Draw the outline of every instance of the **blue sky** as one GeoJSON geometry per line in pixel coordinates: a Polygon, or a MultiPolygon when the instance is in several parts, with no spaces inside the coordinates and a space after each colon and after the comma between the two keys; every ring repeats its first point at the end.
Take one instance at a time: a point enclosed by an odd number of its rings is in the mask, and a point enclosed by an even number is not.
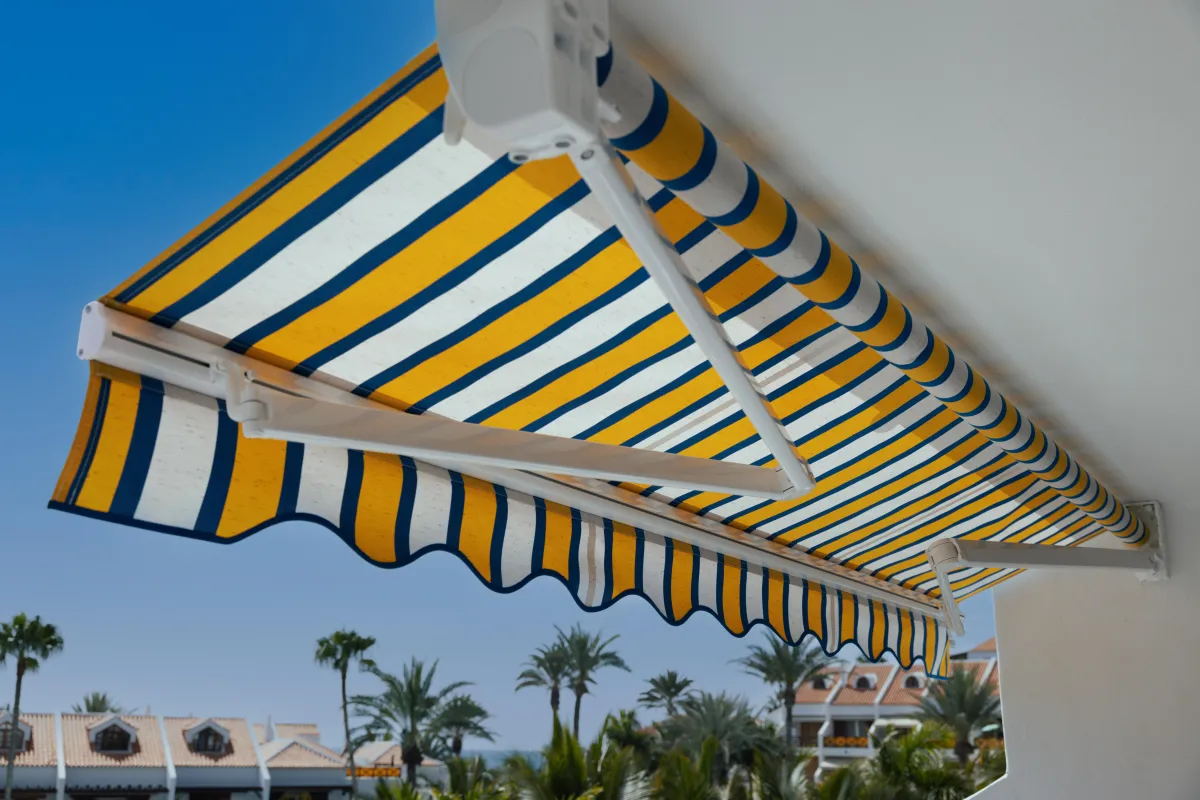
{"type": "MultiPolygon", "coordinates": [[[[298,524],[281,525],[228,548],[52,513],[45,508],[75,428],[86,382],[86,367],[72,356],[80,309],[162,251],[407,62],[433,39],[432,3],[411,0],[156,2],[77,2],[8,4],[0,31],[0,103],[7,113],[0,129],[0,260],[7,296],[1,321],[8,379],[0,392],[0,537],[0,618],[24,610],[60,625],[67,649],[26,684],[25,708],[64,711],[87,691],[105,690],[125,704],[168,714],[228,715],[319,723],[327,741],[340,742],[336,678],[311,664],[314,639],[345,625],[379,638],[375,656],[383,668],[397,670],[410,656],[440,660],[444,679],[474,681],[473,693],[493,714],[500,748],[538,748],[548,736],[549,714],[544,695],[512,690],[523,660],[559,626],[580,622],[614,635],[633,672],[607,674],[584,706],[584,729],[591,733],[609,710],[633,706],[645,678],[672,667],[695,679],[701,688],[741,692],[758,705],[767,698],[764,688],[729,663],[747,647],[704,614],[674,629],[641,600],[627,599],[600,615],[581,612],[558,584],[544,578],[511,595],[490,594],[453,557],[434,553],[402,571],[369,567],[322,527],[298,524]]],[[[992,635],[991,600],[986,596],[968,602],[967,646],[992,635]]],[[[11,700],[12,669],[0,669],[0,704],[11,700]]],[[[359,677],[355,689],[369,691],[371,682],[359,677]]]]}

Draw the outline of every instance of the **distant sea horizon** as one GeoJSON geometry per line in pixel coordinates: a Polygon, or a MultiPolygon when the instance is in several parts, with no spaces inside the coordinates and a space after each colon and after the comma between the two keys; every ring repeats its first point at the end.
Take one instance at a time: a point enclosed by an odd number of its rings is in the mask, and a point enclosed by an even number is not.
{"type": "Polygon", "coordinates": [[[524,756],[535,767],[540,766],[542,759],[540,751],[532,750],[477,749],[463,749],[462,758],[469,759],[478,757],[483,759],[487,767],[494,768],[502,765],[510,756],[517,755],[524,756]]]}

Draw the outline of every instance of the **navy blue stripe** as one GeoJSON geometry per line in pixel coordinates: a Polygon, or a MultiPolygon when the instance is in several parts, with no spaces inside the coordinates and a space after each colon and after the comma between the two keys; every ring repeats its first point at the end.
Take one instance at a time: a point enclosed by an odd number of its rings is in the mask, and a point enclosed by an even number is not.
{"type": "MultiPolygon", "coordinates": [[[[947,363],[941,374],[932,380],[928,381],[915,381],[924,387],[937,387],[949,379],[955,368],[956,358],[953,350],[947,348],[947,363]]],[[[930,333],[930,341],[934,337],[930,333]]]]}
{"type": "Polygon", "coordinates": [[[639,149],[649,144],[660,134],[666,122],[669,111],[669,101],[667,93],[657,81],[651,79],[653,86],[653,95],[651,104],[646,116],[635,129],[626,135],[610,139],[611,144],[619,150],[630,151],[639,149]]]}
{"type": "Polygon", "coordinates": [[[349,544],[354,544],[356,540],[356,527],[358,503],[361,490],[364,471],[364,455],[362,451],[352,449],[347,451],[347,465],[345,485],[342,498],[338,528],[340,536],[349,544]]]}
{"type": "Polygon", "coordinates": [[[771,279],[745,299],[719,314],[720,321],[724,322],[733,319],[762,302],[781,288],[787,285],[782,279],[777,277],[771,279]]]}
{"type": "MultiPolygon", "coordinates": [[[[982,431],[990,430],[996,427],[1006,418],[1009,406],[1005,397],[1001,396],[1001,407],[995,419],[990,423],[973,426],[982,431]]],[[[985,399],[990,393],[990,385],[985,383],[985,399]]],[[[1020,428],[1020,418],[1018,417],[1016,426],[1014,432],[1020,428]]]]}
{"type": "Polygon", "coordinates": [[[691,565],[691,573],[690,590],[691,594],[689,611],[692,611],[700,607],[699,590],[700,560],[702,556],[700,549],[696,545],[691,545],[692,554],[691,565]]]}
{"type": "Polygon", "coordinates": [[[843,308],[851,302],[855,297],[861,284],[862,274],[857,264],[851,259],[851,277],[847,289],[836,299],[819,305],[826,309],[838,309],[843,308]]]}
{"type": "Polygon", "coordinates": [[[831,640],[831,637],[835,635],[833,631],[828,628],[829,623],[827,587],[824,583],[820,583],[819,586],[821,596],[820,609],[821,626],[823,634],[820,638],[822,642],[822,648],[828,652],[829,648],[825,645],[831,640]]]}
{"type": "Polygon", "coordinates": [[[532,550],[533,554],[532,567],[535,572],[545,568],[544,556],[545,550],[547,511],[545,501],[539,497],[534,497],[535,511],[535,524],[532,550]]]}
{"type": "MultiPolygon", "coordinates": [[[[889,297],[886,291],[880,286],[880,297],[876,308],[868,318],[862,323],[855,325],[843,325],[849,330],[856,332],[861,332],[875,327],[882,319],[886,312],[889,302],[889,297]]],[[[856,289],[861,281],[861,275],[854,282],[856,289]]],[[[926,349],[931,348],[932,339],[926,344],[926,349]]]]}
{"type": "MultiPolygon", "coordinates": [[[[815,306],[807,301],[762,327],[751,337],[747,339],[738,346],[739,351],[745,351],[764,341],[772,338],[805,315],[815,306]]],[[[835,330],[836,322],[805,338],[804,342],[813,341],[835,330]]],[[[762,367],[756,367],[756,371],[762,367]]]]}
{"type": "Polygon", "coordinates": [[[613,588],[614,578],[613,571],[614,533],[612,520],[605,518],[603,522],[604,550],[605,554],[604,565],[604,590],[602,594],[602,604],[608,604],[613,598],[613,588]]]}
{"type": "Polygon", "coordinates": [[[708,217],[711,222],[719,227],[728,227],[744,221],[753,211],[758,201],[760,190],[759,178],[754,170],[746,165],[747,175],[747,185],[743,197],[733,209],[724,214],[708,217]]]}
{"type": "MultiPolygon", "coordinates": [[[[1008,442],[1016,436],[1022,429],[1025,419],[1018,410],[1016,413],[1016,421],[1012,431],[1007,435],[991,440],[995,443],[1003,447],[1004,443],[1008,442]]],[[[1027,441],[1022,447],[1028,445],[1027,441]]],[[[1030,431],[1034,430],[1031,426],[1030,431]]]]}
{"type": "Polygon", "coordinates": [[[419,478],[419,473],[414,460],[406,456],[399,456],[403,471],[401,490],[395,522],[394,537],[394,545],[397,561],[410,557],[411,553],[410,533],[415,506],[416,491],[419,478]]]}
{"type": "Polygon", "coordinates": [[[584,181],[580,181],[549,201],[518,225],[495,240],[448,273],[407,300],[369,322],[360,328],[302,361],[295,369],[298,374],[309,375],[327,363],[405,319],[418,309],[460,284],[486,266],[524,241],[558,215],[587,195],[588,189],[584,181]]]}
{"type": "MultiPolygon", "coordinates": [[[[935,343],[935,338],[931,331],[926,328],[926,336],[927,340],[919,354],[915,357],[913,361],[906,364],[895,363],[897,367],[903,370],[912,370],[924,365],[931,356],[935,343]]],[[[877,324],[877,319],[872,325],[877,324]]]]}
{"type": "Polygon", "coordinates": [[[762,568],[761,573],[761,611],[762,615],[761,619],[767,624],[767,627],[773,629],[770,624],[769,613],[770,606],[769,601],[770,570],[766,568],[762,568]]]}
{"type": "Polygon", "coordinates": [[[467,388],[490,373],[532,351],[561,334],[577,323],[624,296],[649,278],[644,269],[639,269],[614,287],[575,311],[558,320],[533,337],[483,365],[469,372],[438,391],[416,402],[416,409],[427,409],[467,388]]]}
{"type": "Polygon", "coordinates": [[[970,392],[975,380],[975,371],[968,366],[966,369],[967,377],[961,390],[950,397],[941,400],[947,404],[957,402],[961,400],[970,392]]]}
{"type": "MultiPolygon", "coordinates": [[[[965,412],[960,412],[960,416],[965,418],[977,416],[986,408],[991,398],[992,391],[990,385],[984,381],[985,393],[979,405],[973,410],[965,412]]],[[[992,422],[987,425],[975,425],[971,423],[975,427],[979,429],[988,429],[998,424],[1003,418],[1003,412],[992,422]]],[[[1004,404],[1001,405],[1003,410],[1004,404]]]]}
{"type": "Polygon", "coordinates": [[[574,595],[578,598],[581,577],[579,563],[579,553],[582,537],[582,521],[581,514],[578,509],[571,508],[571,539],[569,547],[568,574],[568,585],[574,595]]]}
{"type": "Polygon", "coordinates": [[[87,441],[82,454],[79,466],[73,479],[67,494],[66,501],[67,505],[73,505],[77,502],[79,493],[89,473],[103,428],[111,386],[111,380],[107,378],[101,378],[96,403],[87,441]]]}
{"type": "Polygon", "coordinates": [[[164,387],[161,381],[143,376],[131,441],[119,481],[110,508],[110,513],[118,516],[133,517],[140,500],[149,469],[156,442],[163,407],[164,387]]]}
{"type": "Polygon", "coordinates": [[[613,61],[613,50],[610,42],[608,50],[596,59],[597,63],[597,86],[604,86],[611,72],[613,61]]]}
{"type": "MultiPolygon", "coordinates": [[[[505,159],[496,162],[422,213],[413,222],[374,247],[310,293],[238,335],[227,347],[237,352],[244,352],[255,344],[345,291],[465,207],[515,169],[515,165],[505,159]]],[[[459,281],[467,276],[461,273],[450,273],[459,275],[459,281]]]]}
{"type": "Polygon", "coordinates": [[[804,273],[788,279],[790,283],[801,286],[811,283],[821,277],[827,271],[831,255],[831,245],[824,232],[819,231],[821,239],[821,248],[817,259],[812,268],[804,273]]]}
{"type": "Polygon", "coordinates": [[[289,441],[286,445],[284,467],[277,516],[283,516],[296,513],[304,454],[304,444],[289,441]]]}
{"type": "Polygon", "coordinates": [[[451,483],[451,497],[448,520],[446,540],[446,546],[453,551],[458,551],[465,503],[465,488],[463,476],[459,473],[450,470],[449,475],[451,483]]]}
{"type": "Polygon", "coordinates": [[[784,574],[781,601],[783,625],[784,627],[784,642],[791,643],[795,642],[792,633],[790,623],[790,601],[791,581],[790,576],[784,574]]]}
{"type": "Polygon", "coordinates": [[[503,585],[502,573],[503,557],[503,545],[507,530],[508,508],[508,498],[506,489],[498,484],[492,484],[496,500],[496,510],[490,545],[490,573],[491,581],[498,585],[503,585]]]}
{"type": "Polygon", "coordinates": [[[724,612],[725,607],[724,598],[725,573],[724,570],[724,557],[720,553],[715,554],[716,565],[715,606],[713,612],[722,623],[727,625],[724,612]]]}
{"type": "Polygon", "coordinates": [[[768,258],[780,254],[789,248],[794,240],[798,225],[798,218],[793,206],[785,200],[786,213],[784,225],[778,237],[770,244],[763,247],[751,249],[752,254],[760,258],[768,258]]]}
{"type": "Polygon", "coordinates": [[[661,181],[663,185],[675,192],[687,191],[696,188],[710,176],[715,165],[718,153],[718,144],[713,134],[706,126],[702,126],[703,134],[702,148],[696,163],[684,173],[675,179],[661,181]]]}
{"type": "Polygon", "coordinates": [[[236,207],[188,242],[116,296],[118,302],[125,303],[129,302],[265,201],[293,179],[426,78],[437,71],[441,66],[440,56],[436,54],[302,156],[236,207]]]}
{"type": "Polygon", "coordinates": [[[683,236],[680,240],[673,245],[676,251],[681,255],[690,249],[716,231],[716,228],[706,221],[705,221],[688,233],[683,236]]]}
{"type": "Polygon", "coordinates": [[[909,310],[905,307],[904,309],[905,321],[901,331],[893,341],[887,344],[873,346],[875,350],[885,353],[893,351],[897,349],[906,343],[912,331],[913,323],[913,319],[909,310]]]}
{"type": "Polygon", "coordinates": [[[803,625],[806,631],[808,630],[809,610],[809,583],[806,579],[801,581],[801,609],[803,625]]]}
{"type": "Polygon", "coordinates": [[[195,527],[198,532],[215,534],[218,529],[227,498],[235,463],[239,425],[228,416],[225,400],[218,400],[218,412],[217,435],[208,483],[197,518],[195,527]]]}
{"type": "Polygon", "coordinates": [[[669,620],[676,619],[673,609],[672,586],[674,551],[673,540],[664,538],[664,561],[662,594],[664,605],[664,615],[669,620]]]}
{"type": "Polygon", "coordinates": [[[637,592],[644,593],[644,562],[646,543],[646,533],[641,529],[635,529],[636,536],[635,541],[634,585],[637,592]]]}
{"type": "Polygon", "coordinates": [[[151,321],[168,327],[231,289],[301,236],[315,227],[440,134],[442,127],[442,111],[441,107],[321,195],[193,290],[154,316],[151,321]]]}
{"type": "Polygon", "coordinates": [[[723,264],[700,281],[699,285],[702,290],[706,292],[710,290],[742,266],[751,260],[752,256],[747,250],[741,250],[723,264]]]}

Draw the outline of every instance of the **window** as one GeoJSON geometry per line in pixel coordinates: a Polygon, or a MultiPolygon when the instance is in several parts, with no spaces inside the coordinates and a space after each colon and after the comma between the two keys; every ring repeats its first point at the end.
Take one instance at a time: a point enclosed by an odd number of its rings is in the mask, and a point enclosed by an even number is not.
{"type": "Polygon", "coordinates": [[[858,676],[853,687],[857,690],[869,690],[871,687],[869,678],[865,676],[858,676]]]}
{"type": "Polygon", "coordinates": [[[14,728],[10,723],[6,723],[0,726],[0,751],[7,753],[10,748],[18,752],[22,752],[26,749],[26,745],[24,733],[19,727],[14,728]]]}
{"type": "Polygon", "coordinates": [[[217,731],[211,728],[205,728],[196,734],[193,745],[195,752],[214,754],[224,753],[226,744],[222,735],[217,731]]]}
{"type": "Polygon", "coordinates": [[[131,737],[129,733],[117,725],[113,724],[99,732],[97,739],[97,749],[102,752],[129,752],[131,748],[131,737]]]}
{"type": "Polygon", "coordinates": [[[822,722],[799,722],[799,729],[798,743],[800,747],[813,748],[818,745],[820,730],[823,724],[822,722]]]}
{"type": "Polygon", "coordinates": [[[872,721],[868,720],[834,720],[833,727],[833,736],[855,738],[868,736],[869,731],[872,721]]]}
{"type": "Polygon", "coordinates": [[[908,676],[904,682],[904,688],[909,689],[917,689],[921,688],[919,678],[915,676],[908,676]]]}
{"type": "Polygon", "coordinates": [[[812,680],[812,688],[815,690],[824,690],[829,687],[827,687],[827,680],[823,677],[817,677],[812,680]]]}

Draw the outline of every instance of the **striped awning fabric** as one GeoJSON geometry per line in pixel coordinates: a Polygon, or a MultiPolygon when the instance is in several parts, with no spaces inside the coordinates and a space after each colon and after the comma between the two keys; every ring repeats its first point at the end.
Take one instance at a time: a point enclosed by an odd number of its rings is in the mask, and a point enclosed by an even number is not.
{"type": "MultiPolygon", "coordinates": [[[[567,158],[516,165],[484,146],[448,146],[441,137],[446,82],[432,47],[283,164],[102,300],[107,306],[410,413],[430,413],[478,424],[751,464],[771,464],[766,448],[567,158]]],[[[951,536],[1065,545],[1083,541],[1106,528],[1135,542],[1144,532],[1121,504],[713,136],[632,61],[610,53],[599,65],[602,92],[623,114],[607,133],[629,159],[634,178],[816,476],[817,488],[798,500],[772,501],[655,485],[624,489],[936,600],[939,589],[923,555],[930,539],[951,536]]],[[[220,401],[103,365],[94,365],[76,442],[50,505],[63,510],[211,541],[233,542],[281,520],[304,519],[326,525],[372,563],[398,567],[435,548],[456,553],[489,587],[507,592],[542,574],[558,577],[584,608],[599,609],[630,593],[643,596],[674,624],[705,608],[738,636],[760,621],[791,642],[813,634],[829,653],[854,642],[873,660],[891,651],[906,666],[919,659],[933,675],[946,672],[948,637],[938,618],[786,575],[748,560],[597,517],[507,487],[397,456],[243,437],[220,401]]],[[[964,597],[1007,577],[1006,571],[970,568],[954,575],[955,596],[964,597]]]]}

